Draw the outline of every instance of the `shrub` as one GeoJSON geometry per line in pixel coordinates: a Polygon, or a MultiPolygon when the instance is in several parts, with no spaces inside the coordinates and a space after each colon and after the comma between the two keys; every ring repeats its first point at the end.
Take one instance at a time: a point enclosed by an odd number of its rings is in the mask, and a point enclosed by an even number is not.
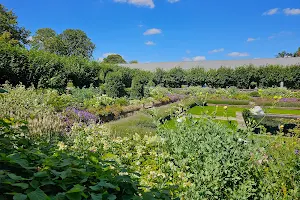
{"type": "Polygon", "coordinates": [[[260,93],[257,91],[252,91],[254,92],[250,92],[249,95],[252,97],[261,97],[260,93]]]}
{"type": "Polygon", "coordinates": [[[40,143],[41,147],[24,137],[24,133],[27,129],[25,125],[19,122],[19,129],[11,128],[18,122],[6,119],[0,119],[0,164],[1,175],[0,178],[1,199],[92,199],[122,199],[126,198],[133,199],[142,199],[146,198],[157,199],[169,199],[168,193],[152,192],[144,192],[141,190],[137,179],[132,179],[127,171],[115,163],[103,160],[97,152],[91,151],[87,151],[84,157],[78,158],[79,153],[72,154],[66,150],[67,146],[63,142],[51,143],[49,147],[49,143],[40,143]],[[47,148],[43,148],[44,144],[47,148]]]}
{"type": "Polygon", "coordinates": [[[122,81],[122,76],[121,74],[117,72],[112,72],[114,73],[110,73],[106,76],[105,83],[105,90],[107,95],[111,97],[121,97],[125,95],[125,86],[123,82],[122,81]]]}
{"type": "Polygon", "coordinates": [[[235,198],[239,199],[246,198],[244,199],[254,198],[257,194],[256,179],[253,175],[255,171],[255,167],[250,160],[250,153],[254,151],[251,145],[245,145],[246,137],[245,133],[237,133],[213,122],[206,120],[192,120],[191,123],[177,124],[176,129],[163,129],[158,132],[164,138],[166,142],[165,146],[167,151],[173,156],[175,166],[183,170],[191,184],[184,195],[184,199],[230,199],[235,198]]]}

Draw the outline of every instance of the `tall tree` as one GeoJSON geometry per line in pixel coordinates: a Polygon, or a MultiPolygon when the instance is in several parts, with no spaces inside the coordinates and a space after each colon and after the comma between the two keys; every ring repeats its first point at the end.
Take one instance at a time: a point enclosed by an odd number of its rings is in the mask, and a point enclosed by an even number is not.
{"type": "Polygon", "coordinates": [[[23,27],[19,27],[18,25],[17,16],[10,10],[9,10],[3,6],[5,5],[0,4],[0,37],[5,39],[10,38],[10,40],[14,40],[17,41],[16,43],[23,45],[28,43],[28,39],[30,32],[23,27]],[[9,34],[9,38],[8,36],[9,34]]]}
{"type": "Polygon", "coordinates": [[[291,53],[285,52],[287,51],[283,51],[279,53],[276,55],[276,58],[280,58],[293,57],[293,54],[291,53]]]}
{"type": "Polygon", "coordinates": [[[64,51],[62,42],[54,30],[50,28],[43,28],[38,30],[37,30],[35,34],[30,42],[32,48],[38,50],[42,50],[46,51],[60,55],[64,55],[63,53],[64,51]]]}
{"type": "Polygon", "coordinates": [[[300,46],[296,52],[295,51],[294,57],[300,57],[300,46]]]}
{"type": "Polygon", "coordinates": [[[86,33],[81,30],[77,29],[68,29],[62,32],[58,37],[62,42],[63,47],[62,50],[62,54],[68,56],[81,56],[87,58],[88,58],[92,57],[93,52],[95,48],[95,44],[92,43],[90,38],[87,37],[86,33]]]}
{"type": "Polygon", "coordinates": [[[107,57],[103,59],[103,63],[119,64],[125,64],[126,62],[121,55],[117,54],[111,54],[113,55],[108,55],[107,57]]]}

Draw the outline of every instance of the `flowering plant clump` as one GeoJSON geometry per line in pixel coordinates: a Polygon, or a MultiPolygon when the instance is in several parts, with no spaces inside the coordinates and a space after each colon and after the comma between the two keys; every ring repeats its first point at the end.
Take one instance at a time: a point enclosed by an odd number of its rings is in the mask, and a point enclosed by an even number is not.
{"type": "Polygon", "coordinates": [[[100,123],[100,118],[95,115],[87,111],[78,109],[73,107],[68,107],[65,111],[64,113],[60,114],[61,117],[63,121],[66,125],[66,130],[69,131],[75,122],[87,124],[88,125],[92,123],[100,123]]]}

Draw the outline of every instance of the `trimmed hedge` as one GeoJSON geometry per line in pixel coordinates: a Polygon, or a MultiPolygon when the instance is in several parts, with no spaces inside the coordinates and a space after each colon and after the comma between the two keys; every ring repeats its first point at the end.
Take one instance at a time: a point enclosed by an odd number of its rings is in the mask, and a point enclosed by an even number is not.
{"type": "Polygon", "coordinates": [[[246,100],[241,100],[225,99],[209,99],[208,101],[207,99],[207,103],[214,104],[219,104],[234,105],[249,105],[250,101],[246,100]]]}

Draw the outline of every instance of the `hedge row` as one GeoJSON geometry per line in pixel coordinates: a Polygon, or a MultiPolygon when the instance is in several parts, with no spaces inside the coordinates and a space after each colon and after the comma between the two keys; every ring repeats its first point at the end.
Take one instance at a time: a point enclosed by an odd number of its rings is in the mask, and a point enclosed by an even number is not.
{"type": "Polygon", "coordinates": [[[157,69],[154,75],[154,83],[162,85],[168,87],[181,87],[181,85],[197,86],[201,86],[206,84],[211,87],[218,88],[225,88],[231,86],[235,86],[242,89],[255,88],[256,86],[261,87],[278,87],[283,80],[285,87],[296,89],[300,89],[300,65],[289,66],[287,67],[276,65],[270,65],[261,67],[257,67],[250,65],[248,66],[241,66],[234,69],[230,68],[222,67],[218,69],[214,69],[206,70],[200,67],[187,70],[184,70],[178,67],[174,68],[169,71],[165,71],[161,69],[157,69]]]}
{"type": "MultiPolygon", "coordinates": [[[[20,47],[15,47],[3,42],[0,42],[0,85],[8,81],[14,85],[22,83],[26,86],[30,86],[33,85],[38,88],[46,88],[65,89],[69,80],[77,87],[88,87],[92,84],[98,86],[106,82],[110,82],[114,83],[115,80],[119,81],[118,85],[123,89],[127,87],[131,87],[131,82],[134,75],[137,71],[126,68],[122,68],[114,65],[102,64],[98,62],[79,57],[70,57],[60,56],[43,51],[28,50],[20,47]]],[[[118,94],[112,94],[112,96],[117,95],[123,91],[118,91],[118,94]]],[[[116,92],[114,88],[110,92],[116,92]]],[[[139,72],[144,72],[140,70],[139,72]]],[[[119,95],[124,95],[123,93],[119,95]]]]}
{"type": "Polygon", "coordinates": [[[158,68],[154,73],[148,72],[142,70],[125,68],[114,65],[105,64],[78,57],[68,57],[60,56],[42,51],[29,50],[19,47],[14,47],[4,42],[0,42],[0,85],[7,81],[14,85],[21,82],[27,86],[33,85],[39,88],[46,88],[65,89],[69,81],[73,82],[74,86],[79,87],[88,87],[91,83],[95,86],[104,85],[109,96],[118,97],[126,95],[135,98],[142,98],[145,94],[144,86],[148,86],[161,85],[167,87],[178,88],[183,85],[196,86],[207,84],[208,86],[218,88],[223,88],[231,86],[235,86],[239,88],[262,87],[270,87],[279,86],[282,80],[286,87],[293,89],[300,89],[300,65],[289,66],[287,67],[270,65],[265,67],[243,66],[234,69],[222,67],[218,69],[212,69],[207,71],[202,68],[195,68],[188,70],[184,70],[178,67],[167,71],[158,68]],[[125,89],[131,87],[130,90],[125,89]]]}

